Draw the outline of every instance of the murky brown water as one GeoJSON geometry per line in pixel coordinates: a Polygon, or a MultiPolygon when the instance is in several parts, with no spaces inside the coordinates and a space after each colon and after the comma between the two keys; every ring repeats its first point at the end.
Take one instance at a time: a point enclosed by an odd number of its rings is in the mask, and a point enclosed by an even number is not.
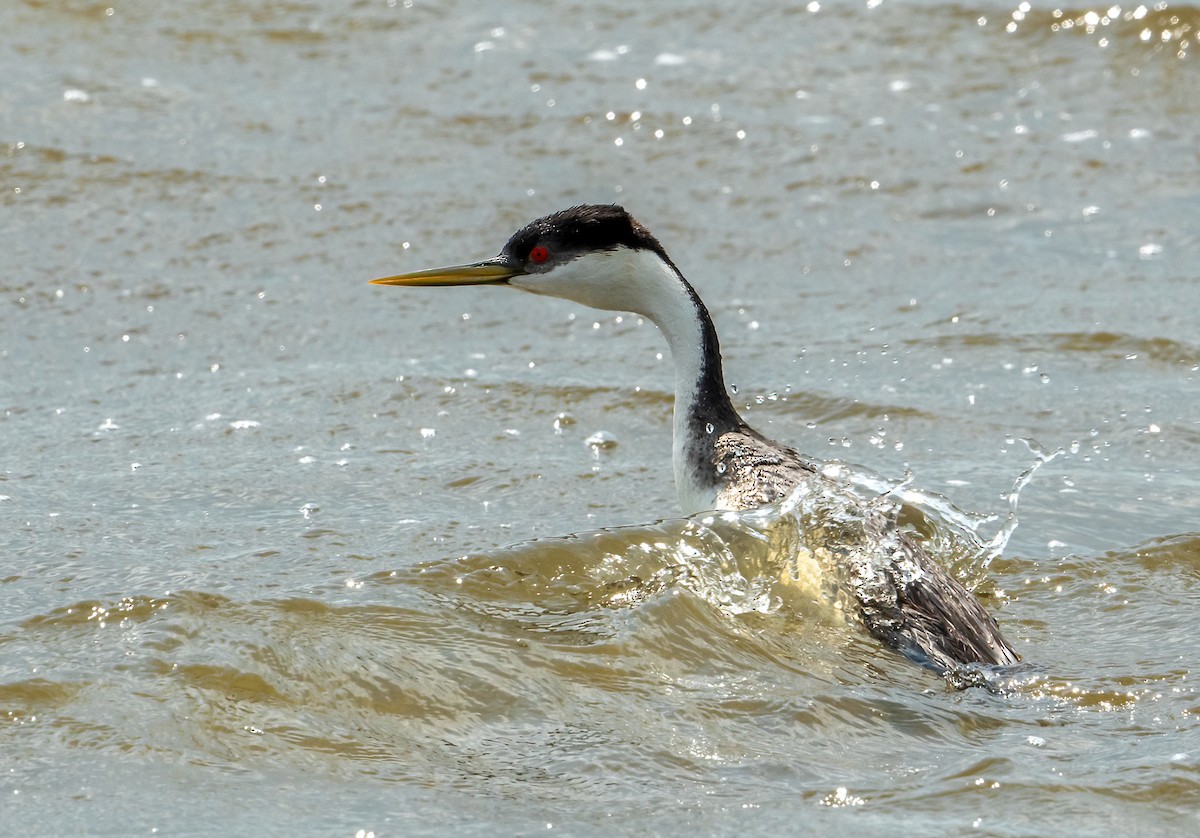
{"type": "Polygon", "coordinates": [[[0,820],[12,834],[174,832],[677,832],[1172,833],[1195,829],[1200,797],[1197,607],[1200,603],[1200,155],[1196,6],[1070,8],[890,2],[782,7],[778,4],[314,3],[100,4],[20,0],[0,6],[0,302],[0,517],[6,533],[0,567],[0,820]],[[1004,516],[1012,483],[1042,452],[1060,451],[1020,494],[1020,528],[989,570],[955,559],[1041,677],[1010,694],[952,689],[832,616],[789,599],[751,527],[678,521],[669,460],[671,368],[659,335],[640,320],[489,289],[405,291],[367,287],[369,277],[489,255],[525,220],[582,201],[621,201],[656,233],[714,311],[731,379],[754,424],[814,455],[846,460],[945,496],[968,512],[1004,516]],[[603,430],[615,446],[585,444],[603,430]]]}

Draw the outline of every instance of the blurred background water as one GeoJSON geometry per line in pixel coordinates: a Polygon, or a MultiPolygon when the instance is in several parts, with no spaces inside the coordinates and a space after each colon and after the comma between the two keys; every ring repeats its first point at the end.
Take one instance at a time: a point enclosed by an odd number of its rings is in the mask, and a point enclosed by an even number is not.
{"type": "Polygon", "coordinates": [[[545,832],[809,831],[1165,834],[1195,827],[1200,798],[1197,606],[1200,602],[1200,233],[1200,110],[1196,5],[809,3],[268,2],[183,4],[14,1],[0,7],[0,435],[0,739],[0,819],[11,834],[545,832]],[[953,690],[851,627],[787,606],[769,585],[761,608],[736,598],[773,577],[751,528],[677,519],[669,456],[672,373],[662,338],[641,319],[493,289],[403,291],[366,286],[370,277],[489,256],[525,221],[576,202],[621,202],[653,230],[711,307],[739,404],[753,424],[815,456],[848,461],[939,494],[972,514],[1004,516],[1012,483],[1038,456],[1058,452],[1020,494],[1020,524],[1004,555],[973,583],[1042,680],[1013,694],[953,690]]]}

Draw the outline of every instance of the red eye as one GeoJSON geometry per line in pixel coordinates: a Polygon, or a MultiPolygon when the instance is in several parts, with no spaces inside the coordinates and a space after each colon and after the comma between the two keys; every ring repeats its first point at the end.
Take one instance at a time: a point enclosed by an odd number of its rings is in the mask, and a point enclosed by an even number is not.
{"type": "Polygon", "coordinates": [[[550,254],[547,248],[539,245],[532,248],[529,254],[529,260],[535,263],[540,264],[546,262],[549,258],[550,254]]]}

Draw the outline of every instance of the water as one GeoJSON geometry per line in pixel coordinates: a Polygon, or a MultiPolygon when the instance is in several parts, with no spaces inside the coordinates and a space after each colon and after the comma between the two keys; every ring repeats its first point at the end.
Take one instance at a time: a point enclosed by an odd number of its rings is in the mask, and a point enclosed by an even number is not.
{"type": "Polygon", "coordinates": [[[1197,118],[1196,6],[1177,3],[1097,9],[925,3],[603,5],[366,3],[48,4],[24,0],[1,9],[0,300],[0,516],[6,533],[0,575],[1,821],[9,833],[703,832],[1172,833],[1195,829],[1200,787],[1195,688],[1200,488],[1197,118]],[[958,689],[883,649],[811,592],[787,585],[756,522],[677,518],[669,461],[671,371],[660,336],[644,321],[495,289],[378,289],[370,277],[492,255],[524,221],[575,202],[620,200],[653,230],[714,311],[736,397],[753,424],[814,456],[858,465],[931,509],[947,565],[977,590],[1037,674],[1009,691],[958,689]],[[1052,453],[1019,493],[1019,526],[991,561],[955,544],[1003,530],[1018,476],[1052,453]]]}

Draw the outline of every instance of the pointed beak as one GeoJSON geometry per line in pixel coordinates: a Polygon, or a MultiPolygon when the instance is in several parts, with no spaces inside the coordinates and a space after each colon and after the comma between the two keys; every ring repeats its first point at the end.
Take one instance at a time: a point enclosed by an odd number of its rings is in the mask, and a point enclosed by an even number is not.
{"type": "Polygon", "coordinates": [[[370,280],[370,284],[396,286],[445,286],[495,284],[504,284],[511,278],[524,272],[501,256],[481,262],[463,265],[436,268],[370,280]]]}

